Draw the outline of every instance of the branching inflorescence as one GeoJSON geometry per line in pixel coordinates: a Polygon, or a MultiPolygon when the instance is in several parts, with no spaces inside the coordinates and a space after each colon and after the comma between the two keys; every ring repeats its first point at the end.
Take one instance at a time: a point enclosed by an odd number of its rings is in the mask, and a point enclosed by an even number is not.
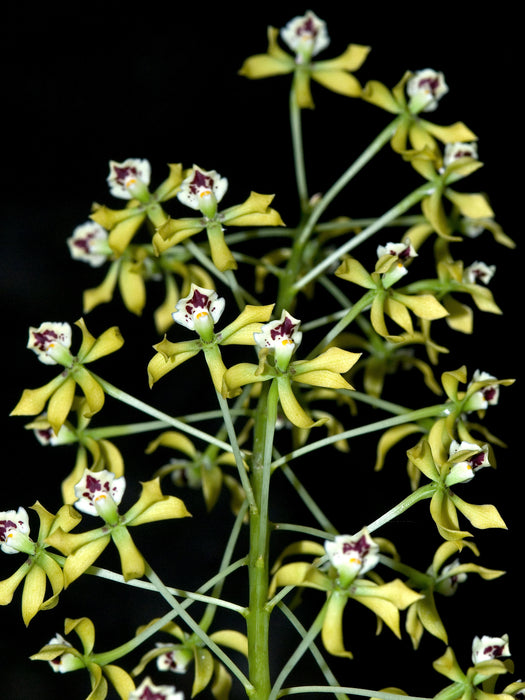
{"type": "Polygon", "coordinates": [[[436,697],[448,700],[518,697],[525,689],[523,681],[498,682],[512,672],[508,636],[474,638],[471,666],[464,670],[455,655],[441,609],[470,573],[488,581],[505,573],[474,562],[476,530],[507,527],[495,504],[473,504],[458,494],[484,468],[493,467],[501,442],[492,433],[485,414],[498,402],[500,390],[514,382],[451,360],[438,372],[441,357],[450,351],[441,342],[442,328],[471,335],[476,313],[501,314],[488,286],[496,267],[473,258],[466,262],[455,257],[458,242],[463,250],[485,230],[507,249],[515,246],[496,221],[486,195],[463,190],[463,180],[481,168],[475,134],[461,121],[445,127],[426,120],[449,90],[442,73],[429,69],[405,73],[392,89],[373,79],[362,86],[354,74],[365,61],[370,48],[352,44],[337,58],[318,59],[331,43],[326,24],[311,11],[278,29],[268,28],[268,51],[247,58],[239,73],[249,79],[291,75],[289,109],[299,207],[298,223],[292,226],[279,215],[279,193],[260,194],[250,181],[244,202],[229,204],[227,177],[196,165],[169,164],[167,178],[154,188],[155,173],[145,158],[109,162],[109,193],[126,204],[121,209],[95,203],[88,221],[78,225],[67,242],[73,258],[105,271],[98,285],[83,292],[83,316],[113,299],[118,288],[125,308],[139,317],[147,307],[148,285],[162,280],[166,297],[154,313],[154,350],[146,369],[150,387],[174,381],[178,372],[191,372],[196,392],[210,400],[201,414],[186,415],[175,391],[169,412],[146,403],[94,373],[91,363],[114,352],[127,353],[116,325],[95,338],[82,317],[74,324],[47,321],[29,331],[28,347],[58,375],[37,389],[25,389],[11,415],[31,417],[30,427],[42,444],[77,446],[76,460],[61,487],[62,508],[52,514],[39,501],[29,509],[7,504],[0,514],[0,547],[18,563],[0,586],[0,604],[9,604],[20,587],[23,623],[60,604],[63,591],[92,576],[158,592],[168,610],[160,618],[136,620],[136,632],[112,651],[95,651],[95,619],[66,618],[63,635],[55,630],[32,659],[48,661],[54,671],[88,670],[91,700],[103,700],[112,686],[123,700],[183,698],[170,672],[191,676],[192,697],[209,688],[216,700],[241,697],[268,700],[295,694],[362,695],[387,699],[411,692],[409,677],[405,688],[352,688],[352,659],[360,653],[358,632],[349,624],[354,606],[367,607],[379,630],[385,626],[417,651],[425,634],[445,645],[433,668],[446,679],[436,697]],[[136,526],[191,517],[184,500],[185,487],[201,490],[206,510],[212,512],[225,488],[230,502],[231,529],[218,570],[190,592],[176,587],[181,562],[175,560],[170,585],[161,580],[132,536],[136,526]],[[381,108],[391,115],[389,123],[325,193],[311,197],[306,176],[307,149],[301,134],[302,110],[313,108],[316,83],[368,108],[381,108]],[[352,441],[367,434],[377,472],[384,468],[402,443],[408,495],[366,523],[344,513],[327,513],[294,472],[308,469],[308,460],[349,460],[352,441]],[[422,179],[419,185],[376,219],[346,212],[346,186],[382,148],[422,179]],[[423,500],[430,506],[417,512],[435,524],[426,569],[378,531],[423,500]],[[144,447],[148,455],[164,454],[165,464],[144,474],[138,498],[128,509],[120,506],[127,485],[125,437],[153,432],[144,447]],[[272,519],[272,484],[281,472],[310,513],[308,522],[275,523],[272,519]],[[269,632],[275,614],[282,614],[301,635],[285,660],[273,658],[269,632]],[[102,425],[106,396],[128,405],[146,419],[126,425],[102,425]],[[292,669],[309,652],[317,665],[321,685],[285,686],[292,669]],[[422,385],[410,380],[403,404],[416,401],[414,409],[389,400],[390,376],[414,370],[422,385]],[[245,599],[223,598],[223,585],[239,570],[246,574],[245,599]],[[106,547],[117,549],[121,567],[117,572],[97,565],[106,547]],[[216,624],[218,609],[232,616],[231,628],[216,624]],[[263,255],[249,253],[252,240],[269,244],[263,255]],[[330,669],[333,656],[347,661],[340,676],[330,669]],[[314,622],[301,622],[301,609],[310,604],[314,622]],[[144,654],[137,666],[126,659],[137,648],[144,654]],[[338,217],[322,218],[329,206],[341,209],[338,217]],[[375,406],[374,422],[366,422],[366,405],[375,406]],[[215,433],[204,428],[211,417],[219,423],[215,433]],[[291,607],[297,592],[305,598],[301,606],[291,607]],[[373,260],[366,242],[378,241],[373,260]],[[282,532],[297,537],[280,546],[282,532]],[[423,257],[427,262],[424,275],[416,276],[423,257]],[[277,291],[268,299],[271,278],[277,291]]]}

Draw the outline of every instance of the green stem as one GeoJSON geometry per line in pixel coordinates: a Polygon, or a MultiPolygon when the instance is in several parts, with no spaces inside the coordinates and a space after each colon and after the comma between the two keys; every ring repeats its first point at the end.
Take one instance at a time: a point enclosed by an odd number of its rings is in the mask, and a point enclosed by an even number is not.
{"type": "Polygon", "coordinates": [[[213,444],[228,452],[233,452],[232,448],[229,444],[218,439],[211,435],[189,425],[157,409],[116,387],[93,373],[90,373],[93,377],[102,387],[106,394],[146,414],[158,419],[167,424],[208,443],[213,444]]]}
{"type": "Polygon", "coordinates": [[[269,628],[270,610],[268,606],[269,574],[269,546],[268,497],[273,437],[277,412],[277,384],[272,382],[271,387],[265,382],[262,387],[256,414],[254,430],[254,444],[251,475],[252,486],[257,508],[250,516],[249,585],[249,612],[247,618],[249,677],[254,689],[250,697],[256,700],[267,700],[270,689],[269,658],[269,628]]]}
{"type": "MultiPolygon", "coordinates": [[[[329,667],[324,657],[314,642],[312,642],[309,648],[316,662],[328,683],[332,686],[338,685],[336,678],[329,667]]],[[[290,609],[284,602],[280,602],[278,606],[281,611],[287,618],[295,628],[302,638],[308,633],[308,632],[290,609]]],[[[348,695],[341,693],[334,693],[339,700],[348,700],[348,695]]]]}
{"type": "Polygon", "coordinates": [[[433,496],[437,487],[436,483],[432,482],[420,488],[415,491],[398,504],[381,516],[367,526],[368,532],[373,532],[405,512],[411,507],[420,501],[429,498],[433,496]]]}
{"type": "Polygon", "coordinates": [[[309,205],[309,201],[305,170],[303,142],[302,134],[301,111],[298,105],[294,88],[292,87],[290,94],[289,105],[293,152],[297,187],[299,197],[301,212],[307,212],[309,205]]]}
{"type": "Polygon", "coordinates": [[[326,613],[328,602],[327,600],[316,617],[310,628],[306,633],[294,652],[283,667],[276,680],[269,695],[267,700],[274,700],[281,696],[279,692],[285,680],[294,668],[299,660],[309,648],[315,638],[321,630],[326,613]]]}
{"type": "Polygon", "coordinates": [[[241,482],[252,511],[257,509],[257,505],[254,496],[251,483],[247,474],[242,454],[239,447],[235,430],[231,417],[228,404],[220,392],[216,392],[223,417],[225,426],[227,430],[231,445],[231,450],[235,457],[236,464],[241,482]]]}
{"type": "Polygon", "coordinates": [[[98,440],[137,434],[139,433],[157,430],[162,430],[169,425],[164,421],[147,421],[149,422],[133,423],[122,425],[108,426],[84,430],[82,435],[98,440]]]}
{"type": "MultiPolygon", "coordinates": [[[[279,698],[291,695],[310,693],[331,693],[329,694],[342,693],[373,698],[377,698],[380,700],[399,700],[400,696],[398,693],[391,693],[380,691],[370,690],[345,686],[322,686],[308,685],[310,686],[295,687],[283,689],[278,696],[279,698]]],[[[416,696],[403,695],[403,700],[431,700],[433,699],[416,696]]]]}
{"type": "Polygon", "coordinates": [[[321,448],[332,444],[340,440],[349,439],[377,431],[386,430],[392,427],[406,423],[413,422],[426,418],[444,415],[445,406],[441,405],[436,405],[408,412],[356,428],[345,431],[336,435],[332,435],[294,450],[288,454],[275,460],[272,464],[272,469],[278,468],[294,459],[296,459],[321,448]]]}
{"type": "Polygon", "coordinates": [[[300,279],[295,283],[293,288],[296,292],[303,288],[331,266],[338,261],[347,253],[357,247],[386,225],[420,201],[424,197],[430,194],[433,188],[432,183],[425,183],[408,195],[400,202],[386,212],[366,228],[359,234],[351,238],[344,244],[328,255],[300,279]]]}
{"type": "Polygon", "coordinates": [[[397,116],[372,142],[338,179],[326,193],[319,202],[311,214],[307,222],[300,235],[299,244],[304,245],[309,238],[315,226],[326,209],[341,191],[355,176],[383,147],[390,139],[395,132],[401,119],[397,116]]]}
{"type": "Polygon", "coordinates": [[[358,315],[372,303],[376,290],[370,290],[363,295],[361,299],[351,306],[351,307],[342,318],[338,321],[318,344],[309,354],[307,358],[308,360],[317,355],[329,345],[331,341],[335,339],[352,321],[356,319],[358,315]]]}
{"type": "Polygon", "coordinates": [[[292,485],[303,502],[317,521],[324,529],[325,531],[333,534],[337,534],[337,530],[332,524],[320,508],[315,500],[308,492],[292,470],[290,468],[286,463],[281,466],[281,471],[292,485]]]}
{"type": "Polygon", "coordinates": [[[168,589],[148,564],[146,571],[146,576],[157,588],[159,592],[165,599],[179,614],[181,618],[201,641],[224,665],[228,669],[232,672],[242,684],[249,695],[253,689],[251,683],[237,666],[230,658],[207,634],[191,616],[187,612],[177,599],[170,593],[168,589]]]}

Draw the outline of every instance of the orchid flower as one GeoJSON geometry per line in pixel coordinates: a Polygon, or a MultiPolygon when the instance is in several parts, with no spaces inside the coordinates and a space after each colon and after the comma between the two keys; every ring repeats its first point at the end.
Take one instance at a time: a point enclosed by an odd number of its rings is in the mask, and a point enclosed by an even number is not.
{"type": "Polygon", "coordinates": [[[270,207],[274,195],[262,195],[252,191],[246,202],[219,211],[217,206],[226,192],[229,182],[214,170],[206,171],[195,164],[181,184],[177,197],[181,203],[200,213],[199,217],[177,219],[172,217],[158,227],[152,241],[157,256],[201,231],[206,230],[212,259],[215,266],[220,270],[236,269],[237,264],[224,238],[224,225],[233,226],[283,226],[284,224],[278,212],[270,207]]]}
{"type": "Polygon", "coordinates": [[[101,386],[91,373],[86,369],[85,365],[120,349],[124,341],[117,326],[110,328],[96,338],[90,334],[82,318],[74,324],[82,330],[82,343],[77,355],[73,356],[69,349],[71,342],[71,327],[66,323],[43,323],[37,328],[30,328],[28,345],[37,355],[42,363],[52,365],[58,364],[62,366],[62,371],[57,377],[38,389],[26,389],[11,415],[37,415],[43,412],[47,403],[47,418],[54,433],[58,434],[72,407],[75,396],[75,388],[79,385],[86,399],[85,415],[89,417],[100,411],[104,404],[104,392],[101,386]]]}
{"type": "Polygon", "coordinates": [[[334,59],[322,60],[311,60],[329,45],[330,41],[325,22],[315,15],[313,11],[307,11],[304,16],[298,16],[289,21],[280,31],[273,27],[268,27],[268,53],[255,55],[246,59],[238,73],[250,79],[257,79],[279,75],[293,73],[293,81],[292,92],[299,108],[314,108],[310,85],[312,79],[332,91],[350,97],[360,97],[362,87],[352,73],[359,69],[368,55],[369,47],[351,43],[342,54],[334,59]],[[284,51],[278,44],[279,35],[293,54],[284,51]]]}
{"type": "Polygon", "coordinates": [[[242,386],[270,380],[276,382],[281,407],[288,420],[299,428],[309,428],[325,423],[324,419],[313,421],[300,404],[293,391],[291,382],[316,386],[339,389],[353,389],[343,377],[359,359],[360,355],[333,346],[312,360],[291,361],[292,355],[301,341],[302,333],[299,329],[300,322],[283,309],[280,320],[267,323],[254,335],[255,341],[260,348],[259,355],[259,365],[244,363],[237,364],[227,370],[223,378],[223,394],[229,397],[236,395],[242,386]]]}

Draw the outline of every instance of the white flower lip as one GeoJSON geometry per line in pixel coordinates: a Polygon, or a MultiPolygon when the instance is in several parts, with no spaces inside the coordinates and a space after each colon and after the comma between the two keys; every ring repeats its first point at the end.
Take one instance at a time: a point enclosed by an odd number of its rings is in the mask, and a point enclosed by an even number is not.
{"type": "Polygon", "coordinates": [[[88,221],[74,228],[71,238],[66,239],[70,252],[72,258],[86,263],[95,268],[102,266],[108,260],[108,252],[104,252],[107,247],[108,232],[99,223],[92,221],[88,221]]]}
{"type": "Polygon", "coordinates": [[[474,452],[464,460],[454,463],[444,482],[449,486],[458,483],[463,483],[471,480],[479,469],[490,466],[488,455],[488,445],[481,446],[476,444],[463,441],[459,443],[453,439],[449,449],[449,456],[452,457],[460,452],[474,452]]]}
{"type": "MultiPolygon", "coordinates": [[[[72,654],[65,652],[58,657],[49,661],[49,663],[54,672],[59,673],[66,673],[70,671],[75,670],[79,667],[79,659],[72,654]]],[[[59,634],[56,634],[48,643],[48,645],[62,645],[73,648],[72,645],[59,634]]]]}
{"type": "Polygon", "coordinates": [[[330,38],[328,34],[325,22],[315,15],[313,11],[307,11],[304,16],[298,16],[289,21],[280,31],[281,37],[291,50],[299,54],[306,54],[310,56],[316,55],[327,47],[330,43],[330,38]]]}
{"type": "Polygon", "coordinates": [[[130,692],[129,696],[129,700],[148,700],[152,698],[156,700],[184,700],[184,694],[176,689],[174,686],[157,686],[152,682],[150,677],[146,677],[136,689],[130,692]]]}
{"type": "Polygon", "coordinates": [[[111,194],[116,198],[125,199],[133,199],[134,196],[133,191],[134,186],[148,186],[151,178],[151,167],[149,161],[145,159],[129,158],[120,163],[112,160],[109,162],[110,172],[107,179],[111,194]]]}
{"type": "Polygon", "coordinates": [[[438,102],[448,91],[448,87],[445,81],[443,73],[430,69],[424,69],[416,72],[408,81],[406,87],[408,96],[411,98],[411,102],[415,107],[417,111],[422,111],[426,112],[433,111],[437,108],[438,102]]]}
{"type": "Polygon", "coordinates": [[[195,210],[200,210],[207,199],[214,198],[215,202],[221,201],[228,188],[228,180],[220,175],[214,170],[206,171],[194,165],[190,174],[185,178],[180,187],[177,197],[181,203],[195,210]]]}
{"type": "Polygon", "coordinates": [[[340,535],[335,537],[334,541],[325,541],[325,549],[330,561],[341,576],[354,578],[360,576],[375,567],[379,560],[379,547],[370,536],[365,528],[355,535],[340,535]]]}
{"type": "Polygon", "coordinates": [[[467,157],[477,160],[478,158],[478,149],[476,143],[468,143],[456,142],[454,143],[447,143],[445,146],[443,158],[443,164],[445,168],[458,159],[467,157]]]}
{"type": "Polygon", "coordinates": [[[472,661],[474,664],[503,657],[510,656],[509,641],[509,635],[505,634],[500,637],[481,636],[481,638],[476,636],[473,641],[472,650],[472,661]]]}
{"type": "Polygon", "coordinates": [[[23,507],[19,507],[17,511],[11,510],[0,512],[0,549],[7,554],[14,554],[20,551],[16,546],[16,542],[20,535],[28,535],[30,530],[27,511],[23,507]]]}
{"type": "Polygon", "coordinates": [[[74,491],[77,498],[74,504],[77,509],[87,514],[96,516],[101,515],[107,510],[113,510],[121,501],[125,490],[126,482],[123,476],[116,478],[114,474],[107,470],[102,470],[97,472],[86,469],[82,478],[74,487],[74,491]]]}
{"type": "Polygon", "coordinates": [[[487,265],[481,261],[476,261],[471,265],[464,269],[463,280],[469,283],[474,283],[481,282],[484,284],[489,284],[496,271],[496,265],[487,265]]]}
{"type": "Polygon", "coordinates": [[[172,313],[172,317],[175,322],[191,330],[196,330],[196,324],[202,323],[205,319],[210,320],[215,324],[220,319],[225,307],[225,299],[218,296],[215,291],[200,287],[192,283],[189,295],[184,298],[179,300],[176,305],[176,311],[172,313]]]}
{"type": "Polygon", "coordinates": [[[54,322],[44,322],[38,328],[30,327],[27,347],[35,352],[42,363],[50,365],[58,364],[54,356],[64,355],[62,348],[68,350],[72,340],[72,331],[71,327],[68,323],[54,322]]]}

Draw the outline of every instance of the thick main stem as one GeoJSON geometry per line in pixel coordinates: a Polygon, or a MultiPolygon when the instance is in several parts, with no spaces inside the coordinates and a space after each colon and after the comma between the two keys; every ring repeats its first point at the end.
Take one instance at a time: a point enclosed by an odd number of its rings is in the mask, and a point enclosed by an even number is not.
{"type": "Polygon", "coordinates": [[[269,539],[268,498],[271,461],[271,449],[276,416],[277,396],[276,384],[270,387],[265,382],[262,388],[255,420],[253,459],[251,471],[252,491],[257,508],[250,513],[249,594],[249,612],[247,618],[247,631],[249,651],[249,678],[254,690],[250,697],[259,700],[267,700],[271,689],[269,665],[269,632],[270,610],[268,603],[269,577],[269,539]]]}

